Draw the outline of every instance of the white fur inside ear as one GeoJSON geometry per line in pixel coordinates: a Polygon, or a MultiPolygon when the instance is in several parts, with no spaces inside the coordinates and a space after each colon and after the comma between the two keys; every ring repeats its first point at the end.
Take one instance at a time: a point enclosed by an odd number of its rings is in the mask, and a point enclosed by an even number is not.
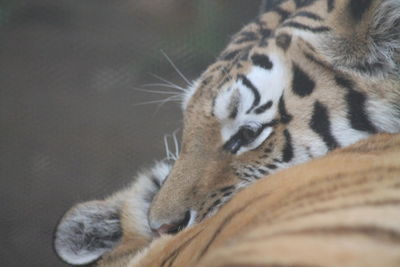
{"type": "Polygon", "coordinates": [[[63,218],[57,228],[55,235],[54,246],[57,253],[66,263],[77,265],[86,264],[96,260],[108,251],[114,248],[118,243],[122,234],[118,212],[116,208],[103,201],[95,201],[81,204],[80,204],[70,210],[63,218]]]}

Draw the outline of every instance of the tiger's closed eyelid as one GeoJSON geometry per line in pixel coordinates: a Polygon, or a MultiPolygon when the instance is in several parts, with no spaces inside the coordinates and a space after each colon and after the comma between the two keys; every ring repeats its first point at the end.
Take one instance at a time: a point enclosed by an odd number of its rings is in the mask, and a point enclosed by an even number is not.
{"type": "MultiPolygon", "coordinates": [[[[234,154],[241,150],[242,147],[246,147],[252,144],[257,141],[264,131],[269,127],[273,126],[274,122],[269,123],[261,125],[257,123],[249,124],[244,125],[240,127],[236,133],[230,137],[228,141],[223,145],[223,149],[234,154]],[[248,133],[247,130],[252,131],[255,136],[251,136],[252,133],[248,133]]],[[[268,138],[269,134],[260,142],[262,143],[268,138]]]]}

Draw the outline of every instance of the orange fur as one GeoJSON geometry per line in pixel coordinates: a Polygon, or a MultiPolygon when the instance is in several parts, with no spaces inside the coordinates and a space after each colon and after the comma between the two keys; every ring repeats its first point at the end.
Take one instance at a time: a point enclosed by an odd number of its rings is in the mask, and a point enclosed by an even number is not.
{"type": "MultiPolygon", "coordinates": [[[[131,263],[125,266],[400,266],[400,135],[379,135],[305,164],[285,170],[260,181],[240,192],[214,216],[191,228],[185,230],[174,236],[167,236],[155,241],[143,255],[136,258],[136,254],[131,254],[131,263]]],[[[120,266],[117,259],[113,263],[113,254],[119,254],[118,248],[102,261],[99,266],[120,266]]]]}

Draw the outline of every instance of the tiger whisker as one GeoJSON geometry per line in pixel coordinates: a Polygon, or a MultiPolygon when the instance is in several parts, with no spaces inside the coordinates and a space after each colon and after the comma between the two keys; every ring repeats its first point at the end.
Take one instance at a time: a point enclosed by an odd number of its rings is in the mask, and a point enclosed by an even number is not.
{"type": "Polygon", "coordinates": [[[149,74],[151,75],[155,78],[170,85],[171,86],[172,86],[177,89],[184,90],[182,91],[187,91],[186,89],[169,81],[164,78],[162,78],[162,77],[152,73],[149,74]]]}
{"type": "Polygon", "coordinates": [[[145,87],[163,87],[167,88],[176,89],[180,91],[185,92],[186,90],[180,87],[173,86],[165,83],[150,83],[148,84],[144,84],[140,86],[145,87]]]}
{"type": "Polygon", "coordinates": [[[164,104],[168,102],[172,102],[175,101],[179,102],[181,99],[181,97],[177,95],[173,95],[173,96],[168,97],[164,99],[158,100],[156,100],[144,102],[133,104],[134,106],[138,106],[150,104],[159,103],[164,104]]]}
{"type": "Polygon", "coordinates": [[[166,134],[168,135],[164,135],[164,143],[166,154],[166,156],[167,160],[171,160],[176,161],[177,159],[176,155],[169,149],[169,145],[168,138],[170,135],[166,134]]]}
{"type": "Polygon", "coordinates": [[[160,50],[161,52],[167,60],[175,70],[178,74],[187,84],[187,85],[192,86],[192,84],[183,74],[174,63],[166,53],[162,50],[160,50]]]}
{"type": "Polygon", "coordinates": [[[134,87],[133,90],[142,92],[158,94],[175,95],[179,95],[182,93],[178,92],[166,91],[153,90],[145,89],[137,87],[134,87]]]}
{"type": "Polygon", "coordinates": [[[179,155],[179,143],[177,138],[176,133],[179,129],[175,130],[172,134],[172,136],[175,148],[175,158],[177,159],[179,155]]]}
{"type": "Polygon", "coordinates": [[[163,139],[164,141],[164,146],[167,160],[171,159],[170,158],[170,154],[168,142],[167,135],[164,135],[163,139]]]}

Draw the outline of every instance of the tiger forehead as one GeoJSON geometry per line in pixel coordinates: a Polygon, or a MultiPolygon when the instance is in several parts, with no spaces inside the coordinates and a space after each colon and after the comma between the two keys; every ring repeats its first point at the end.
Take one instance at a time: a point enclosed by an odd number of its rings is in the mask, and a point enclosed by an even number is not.
{"type": "Polygon", "coordinates": [[[292,43],[292,36],[290,31],[278,29],[274,30],[257,26],[256,28],[253,23],[233,37],[231,42],[226,49],[222,52],[217,61],[208,68],[200,78],[200,80],[197,91],[206,90],[211,90],[214,97],[222,90],[231,85],[241,77],[249,73],[252,67],[257,66],[267,70],[272,68],[272,63],[269,57],[274,54],[284,56],[292,43]]]}
{"type": "MultiPolygon", "coordinates": [[[[286,68],[291,69],[293,60],[304,60],[299,57],[307,51],[311,54],[317,54],[314,46],[312,34],[329,31],[329,27],[324,27],[323,14],[329,11],[323,1],[288,1],[260,16],[232,37],[231,41],[226,48],[220,55],[215,63],[208,67],[192,89],[192,97],[188,97],[189,103],[185,110],[188,111],[193,108],[209,117],[214,115],[215,103],[220,94],[237,86],[238,81],[244,83],[244,78],[254,71],[255,66],[267,72],[274,68],[274,62],[279,61],[282,71],[286,68]],[[307,8],[312,8],[313,12],[309,12],[307,8]],[[275,61],[270,58],[275,56],[275,61]],[[312,26],[303,26],[308,24],[312,26]]],[[[276,79],[276,75],[269,75],[271,79],[276,79]]],[[[270,87],[263,94],[269,94],[270,87]]],[[[264,102],[264,107],[268,106],[268,102],[264,102]]],[[[277,88],[278,92],[284,88],[277,88]]],[[[229,99],[234,102],[235,98],[229,99]]],[[[286,79],[281,75],[277,76],[286,79]]],[[[268,83],[269,81],[262,79],[268,83]]]]}

